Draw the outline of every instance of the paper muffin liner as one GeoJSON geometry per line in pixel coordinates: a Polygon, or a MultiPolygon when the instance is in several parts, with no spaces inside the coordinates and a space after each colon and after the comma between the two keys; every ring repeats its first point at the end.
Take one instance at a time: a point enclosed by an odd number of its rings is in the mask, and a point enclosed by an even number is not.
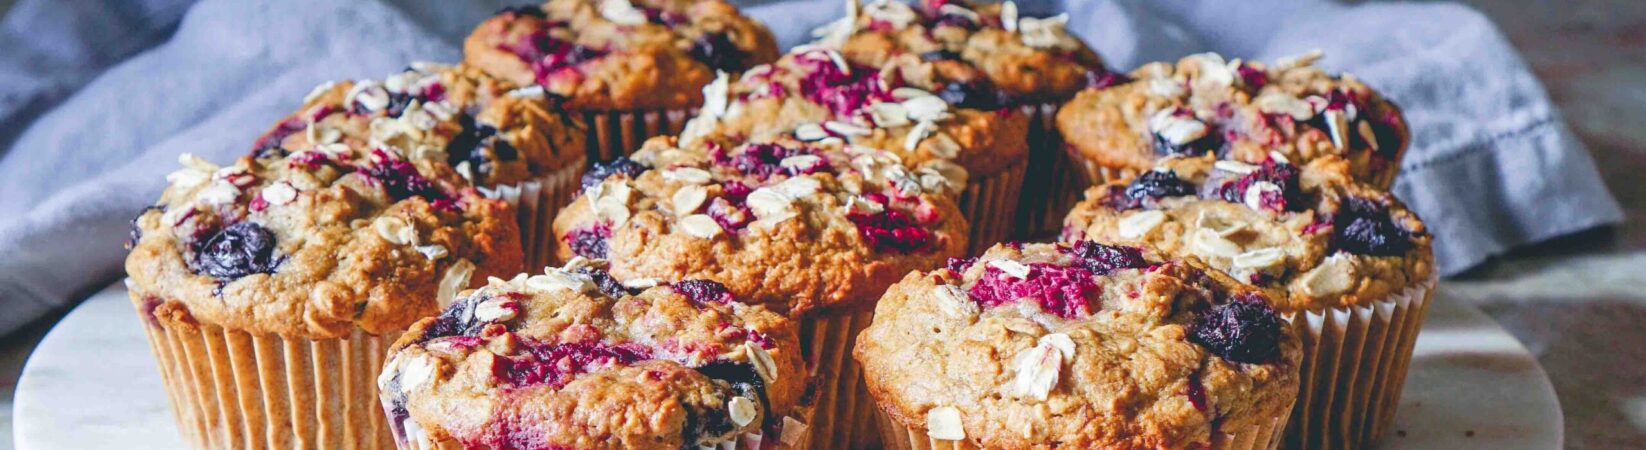
{"type": "Polygon", "coordinates": [[[559,211],[570,201],[581,187],[580,180],[587,167],[587,159],[580,160],[545,175],[520,183],[479,189],[484,196],[504,200],[515,207],[520,236],[527,272],[533,272],[554,264],[555,238],[552,231],[552,223],[559,211]]]}
{"type": "Polygon", "coordinates": [[[1053,236],[1060,230],[1064,216],[1078,201],[1087,184],[1079,175],[1074,163],[1061,149],[1063,141],[1056,128],[1055,118],[1061,103],[1046,103],[1019,107],[1020,111],[1029,117],[1028,144],[1029,153],[1028,173],[1034,174],[1023,182],[1015,217],[1014,231],[1017,239],[1033,239],[1053,236]]]}
{"type": "Polygon", "coordinates": [[[1302,338],[1303,356],[1298,399],[1285,436],[1287,449],[1345,449],[1364,448],[1386,434],[1398,404],[1413,351],[1436,281],[1431,278],[1381,300],[1361,306],[1333,308],[1288,315],[1286,319],[1302,338]]]}
{"type": "MultiPolygon", "coordinates": [[[[386,352],[397,335],[371,335],[357,329],[347,338],[317,340],[256,335],[211,325],[175,326],[147,323],[146,330],[183,439],[196,449],[394,449],[394,441],[377,401],[376,378],[386,352]]],[[[134,297],[134,304],[141,314],[145,305],[134,297]]]]}
{"type": "Polygon", "coordinates": [[[968,185],[959,198],[959,207],[971,226],[967,250],[970,255],[980,254],[996,243],[1012,240],[1014,229],[1014,213],[1018,208],[1021,188],[1025,183],[1025,176],[1029,160],[1024,159],[992,175],[968,181],[968,185]]]}
{"type": "Polygon", "coordinates": [[[637,151],[643,142],[649,138],[661,135],[677,135],[683,130],[686,123],[692,116],[694,109],[671,109],[665,110],[619,111],[585,111],[581,113],[587,127],[586,131],[587,153],[591,161],[608,161],[620,156],[625,156],[637,151]]]}
{"type": "MultiPolygon", "coordinates": [[[[929,437],[926,429],[904,426],[877,408],[875,413],[876,421],[885,441],[882,448],[886,450],[980,450],[979,446],[968,440],[946,440],[929,437]]],[[[1279,416],[1263,423],[1249,427],[1243,430],[1219,430],[1220,434],[1214,438],[1211,448],[1215,450],[1272,450],[1279,447],[1287,420],[1287,414],[1283,413],[1279,416]]]]}
{"type": "Polygon", "coordinates": [[[871,324],[873,317],[873,304],[848,310],[827,311],[802,321],[800,342],[813,373],[816,389],[815,413],[810,429],[811,447],[816,449],[865,448],[878,448],[880,437],[874,425],[873,401],[863,380],[861,367],[851,355],[858,335],[871,324]]]}

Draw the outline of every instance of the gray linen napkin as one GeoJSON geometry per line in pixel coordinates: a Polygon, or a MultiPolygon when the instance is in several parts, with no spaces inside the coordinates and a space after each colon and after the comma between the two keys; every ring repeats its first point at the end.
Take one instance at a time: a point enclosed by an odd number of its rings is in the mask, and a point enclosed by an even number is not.
{"type": "MultiPolygon", "coordinates": [[[[76,0],[22,0],[0,26],[0,168],[0,280],[0,333],[6,333],[119,276],[128,218],[158,195],[178,153],[191,152],[222,163],[245,152],[257,134],[294,107],[313,85],[333,78],[380,77],[415,60],[455,61],[461,36],[502,2],[263,0],[147,0],[135,2],[76,0]]],[[[1031,1],[1021,2],[1029,13],[1069,12],[1071,28],[1121,69],[1202,51],[1266,60],[1319,48],[1326,51],[1325,67],[1355,73],[1402,105],[1412,123],[1415,143],[1395,188],[1424,218],[1437,236],[1437,255],[1443,272],[1456,273],[1511,247],[1620,220],[1620,210],[1601,184],[1586,149],[1575,140],[1524,63],[1487,19],[1466,7],[1444,3],[1339,5],[1316,0],[1188,1],[1097,0],[1031,1]]],[[[786,47],[805,41],[809,29],[842,13],[839,1],[750,2],[750,13],[770,24],[786,47]]]]}

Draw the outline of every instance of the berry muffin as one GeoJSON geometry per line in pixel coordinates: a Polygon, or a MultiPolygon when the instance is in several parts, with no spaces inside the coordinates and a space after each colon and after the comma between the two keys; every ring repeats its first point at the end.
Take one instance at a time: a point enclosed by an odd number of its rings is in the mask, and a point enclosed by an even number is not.
{"type": "Polygon", "coordinates": [[[739,143],[727,138],[702,137],[683,149],[675,137],[654,138],[633,158],[596,166],[585,179],[585,191],[556,218],[555,231],[561,238],[560,256],[605,257],[617,278],[708,279],[721,283],[738,299],[778,310],[802,321],[801,341],[819,376],[818,419],[811,434],[817,446],[843,445],[874,437],[867,399],[861,396],[856,365],[846,355],[858,331],[868,324],[874,303],[886,287],[911,270],[936,266],[965,252],[967,223],[945,191],[951,182],[938,173],[912,173],[887,152],[831,141],[804,142],[790,137],[739,143]]]}
{"type": "Polygon", "coordinates": [[[408,158],[445,162],[489,196],[515,204],[528,268],[547,265],[553,246],[547,230],[560,205],[577,190],[579,176],[587,169],[582,122],[564,112],[537,88],[514,89],[471,68],[420,63],[382,80],[342,81],[321,84],[305,99],[303,107],[267,131],[254,145],[254,154],[261,156],[297,155],[301,158],[329,158],[352,149],[379,149],[408,158]]]}
{"type": "MultiPolygon", "coordinates": [[[[902,1],[878,0],[862,4],[857,0],[847,0],[847,16],[815,31],[818,45],[839,50],[849,63],[878,67],[926,62],[946,79],[933,92],[956,106],[985,110],[1014,108],[1026,116],[1029,173],[1036,174],[1024,182],[1014,219],[1022,235],[1047,236],[1055,233],[1063,213],[1075,202],[1083,186],[1060,148],[1053,124],[1056,109],[1082,89],[1114,83],[1119,75],[1107,71],[1101,58],[1079,38],[1065,31],[1068,15],[1040,18],[1021,16],[1015,2],[981,3],[954,1],[927,1],[914,6],[902,1]]],[[[994,242],[974,241],[974,247],[980,251],[994,242]]]]}
{"type": "Polygon", "coordinates": [[[372,382],[387,346],[414,321],[435,314],[474,278],[519,272],[521,256],[513,211],[507,203],[481,196],[444,163],[405,159],[380,149],[366,154],[356,151],[325,157],[244,158],[223,168],[185,153],[183,168],[166,176],[170,184],[157,203],[136,217],[126,266],[131,298],[144,321],[183,434],[197,448],[393,448],[383,417],[371,412],[372,382]]]}
{"type": "Polygon", "coordinates": [[[762,306],[741,304],[722,286],[709,280],[682,280],[666,284],[655,279],[618,281],[606,272],[602,262],[576,258],[562,268],[547,268],[542,274],[490,280],[484,287],[464,293],[437,317],[420,321],[395,343],[377,381],[383,407],[401,449],[509,449],[576,448],[581,449],[804,448],[807,425],[802,403],[808,382],[794,322],[762,306]]]}
{"type": "Polygon", "coordinates": [[[1215,153],[1219,158],[1259,164],[1273,151],[1301,164],[1329,156],[1346,160],[1352,177],[1381,190],[1390,187],[1411,137],[1400,109],[1351,75],[1333,76],[1312,64],[1322,56],[1317,52],[1277,61],[1273,65],[1241,60],[1226,61],[1214,53],[1187,56],[1176,63],[1150,63],[1132,72],[1131,81],[1106,88],[1085,91],[1064,106],[1057,119],[1059,131],[1070,138],[1067,149],[1096,185],[1152,168],[1164,156],[1215,153]]]}
{"type": "Polygon", "coordinates": [[[859,337],[853,356],[864,366],[866,382],[878,405],[888,449],[966,448],[1274,449],[1299,388],[1300,339],[1277,314],[1262,291],[1184,262],[1151,260],[1136,248],[1081,241],[1070,244],[1007,244],[994,247],[979,258],[953,261],[945,268],[910,274],[889,289],[878,304],[873,324],[859,337]]]}
{"type": "Polygon", "coordinates": [[[754,67],[732,83],[729,77],[719,78],[704,89],[706,104],[681,136],[687,143],[703,135],[741,136],[760,140],[786,135],[804,141],[840,141],[849,145],[873,147],[894,154],[911,170],[940,163],[961,173],[966,182],[956,186],[960,207],[972,226],[971,246],[978,251],[1007,238],[1027,162],[1027,116],[998,108],[987,110],[961,107],[946,99],[945,88],[952,76],[983,79],[976,69],[939,70],[940,66],[915,58],[900,58],[877,67],[848,63],[837,51],[816,47],[802,47],[786,55],[773,64],[754,67]]]}
{"type": "Polygon", "coordinates": [[[1259,165],[1201,157],[1173,157],[1136,177],[1092,188],[1068,218],[1065,240],[1092,239],[1141,246],[1169,258],[1193,259],[1270,292],[1276,308],[1304,338],[1303,388],[1287,439],[1291,448],[1356,448],[1383,435],[1392,417],[1435,277],[1430,236],[1421,221],[1388,193],[1348,180],[1347,162],[1334,158],[1318,159],[1304,167],[1293,166],[1278,154],[1259,165]]]}
{"type": "Polygon", "coordinates": [[[464,42],[464,62],[516,86],[540,86],[548,96],[564,99],[564,107],[588,121],[588,157],[601,162],[634,151],[646,137],[678,133],[689,111],[703,105],[699,90],[714,78],[716,71],[735,73],[777,58],[777,44],[771,32],[726,1],[646,0],[550,0],[540,5],[508,8],[478,26],[464,42]]]}

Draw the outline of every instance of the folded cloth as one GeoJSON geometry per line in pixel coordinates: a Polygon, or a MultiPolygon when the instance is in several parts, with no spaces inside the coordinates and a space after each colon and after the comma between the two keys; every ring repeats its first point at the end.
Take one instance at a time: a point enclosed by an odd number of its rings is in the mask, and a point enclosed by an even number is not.
{"type": "MultiPolygon", "coordinates": [[[[0,223],[0,333],[7,333],[120,275],[128,220],[158,195],[178,153],[189,152],[223,163],[247,152],[257,134],[295,107],[312,86],[330,79],[383,76],[415,60],[456,61],[461,35],[504,2],[265,0],[147,0],[129,3],[80,0],[21,0],[0,24],[0,126],[0,223]]],[[[1565,126],[1540,84],[1494,26],[1477,11],[1449,3],[1337,5],[1323,0],[1180,1],[1110,0],[1025,1],[1020,6],[1029,14],[1069,13],[1070,27],[1121,69],[1204,51],[1265,60],[1318,48],[1326,51],[1325,67],[1354,73],[1402,105],[1413,127],[1414,143],[1394,189],[1431,224],[1441,271],[1454,274],[1508,248],[1620,220],[1620,209],[1601,183],[1588,153],[1565,126]]],[[[808,41],[807,31],[843,13],[840,1],[748,2],[750,14],[770,23],[786,47],[808,41]]]]}

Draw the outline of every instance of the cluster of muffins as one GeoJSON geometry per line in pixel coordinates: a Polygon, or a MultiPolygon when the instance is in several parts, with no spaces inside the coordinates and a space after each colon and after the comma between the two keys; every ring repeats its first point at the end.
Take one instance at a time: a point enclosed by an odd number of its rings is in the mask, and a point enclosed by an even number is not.
{"type": "Polygon", "coordinates": [[[1014,3],[847,1],[847,15],[814,32],[816,41],[780,54],[770,31],[721,0],[550,0],[540,5],[505,9],[473,30],[459,65],[420,63],[380,79],[324,83],[255,140],[247,155],[224,167],[185,154],[159,201],[134,219],[127,267],[131,297],[144,321],[182,432],[195,448],[1221,448],[1354,448],[1376,441],[1390,421],[1435,276],[1424,224],[1386,192],[1410,138],[1398,109],[1352,77],[1327,74],[1308,55],[1267,65],[1204,54],[1119,74],[1064,28],[1067,17],[1023,17],[1014,3]],[[1056,244],[1013,241],[1056,236],[1056,244]]]}

